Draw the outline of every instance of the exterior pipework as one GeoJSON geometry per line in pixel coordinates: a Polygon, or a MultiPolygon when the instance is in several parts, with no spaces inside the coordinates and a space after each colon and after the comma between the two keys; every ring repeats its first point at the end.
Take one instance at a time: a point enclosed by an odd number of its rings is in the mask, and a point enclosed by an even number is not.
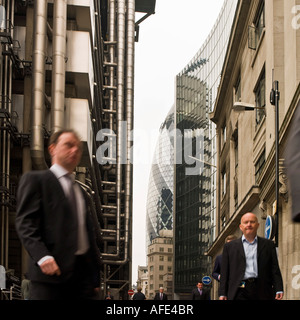
{"type": "Polygon", "coordinates": [[[131,233],[130,226],[130,222],[132,218],[132,206],[131,202],[132,194],[132,169],[133,165],[132,142],[133,119],[134,97],[134,65],[135,43],[135,0],[128,0],[127,9],[127,52],[126,85],[126,104],[127,126],[127,159],[125,175],[125,182],[126,180],[125,189],[125,230],[124,261],[128,260],[129,254],[128,250],[129,248],[129,236],[131,233]]]}
{"type": "Polygon", "coordinates": [[[34,33],[33,51],[32,92],[32,110],[31,133],[31,153],[32,165],[34,169],[41,170],[47,168],[44,155],[44,134],[43,123],[44,111],[45,89],[45,64],[46,50],[47,28],[47,0],[35,1],[34,12],[34,33]]]}
{"type": "MultiPolygon", "coordinates": [[[[11,104],[12,82],[12,63],[8,56],[4,56],[0,66],[2,73],[1,90],[0,94],[1,100],[1,108],[5,109],[11,115],[11,104]]],[[[9,191],[10,185],[10,152],[11,146],[10,135],[7,130],[1,130],[0,135],[1,151],[0,153],[2,156],[0,160],[1,168],[0,166],[1,174],[1,185],[9,191]]],[[[0,216],[1,220],[2,231],[0,243],[1,243],[1,248],[0,264],[4,265],[5,268],[8,268],[9,234],[9,208],[3,204],[8,201],[7,196],[3,193],[1,196],[1,201],[2,203],[0,216]]],[[[5,8],[6,16],[6,20],[10,22],[10,24],[2,25],[2,27],[6,28],[11,37],[13,38],[13,27],[12,29],[14,13],[14,1],[0,3],[5,8]]],[[[2,119],[4,129],[6,126],[6,122],[2,119]]],[[[2,53],[2,44],[0,53],[2,53]]],[[[4,45],[8,47],[8,44],[4,45]]]]}
{"type": "Polygon", "coordinates": [[[51,115],[52,124],[51,127],[51,133],[55,132],[64,128],[64,116],[65,94],[65,66],[66,44],[66,30],[67,8],[67,0],[55,0],[54,3],[53,30],[53,36],[52,61],[53,59],[52,68],[52,74],[51,115]]]}
{"type": "Polygon", "coordinates": [[[124,75],[125,65],[125,26],[126,0],[118,0],[117,25],[118,30],[117,34],[118,36],[117,43],[118,62],[117,73],[117,136],[117,185],[116,189],[117,205],[117,228],[116,251],[116,256],[119,257],[120,253],[120,230],[121,208],[122,187],[123,185],[122,173],[123,165],[122,167],[123,148],[122,150],[124,138],[122,134],[122,125],[124,109],[124,81],[125,73],[124,75]]]}
{"type": "Polygon", "coordinates": [[[111,258],[118,257],[121,258],[120,254],[120,240],[124,241],[124,256],[120,260],[105,260],[102,262],[109,264],[123,264],[127,262],[129,258],[129,251],[128,253],[129,242],[131,202],[131,189],[132,171],[131,136],[133,125],[133,98],[134,76],[134,54],[135,32],[135,4],[134,0],[127,0],[126,22],[124,28],[127,27],[127,52],[125,49],[125,32],[123,32],[123,21],[125,18],[125,13],[123,19],[123,5],[124,1],[119,1],[118,14],[118,24],[118,85],[118,107],[117,112],[118,118],[118,139],[117,162],[117,204],[116,208],[117,214],[117,254],[103,254],[103,258],[111,258]],[[125,190],[125,233],[124,237],[120,238],[120,220],[122,215],[121,211],[122,179],[122,164],[126,158],[124,186],[125,190]],[[125,131],[126,141],[126,150],[123,149],[124,141],[123,130],[121,124],[124,108],[123,101],[126,96],[126,127],[125,131]],[[124,71],[126,61],[126,72],[124,71]],[[126,87],[125,81],[126,78],[126,87]]]}

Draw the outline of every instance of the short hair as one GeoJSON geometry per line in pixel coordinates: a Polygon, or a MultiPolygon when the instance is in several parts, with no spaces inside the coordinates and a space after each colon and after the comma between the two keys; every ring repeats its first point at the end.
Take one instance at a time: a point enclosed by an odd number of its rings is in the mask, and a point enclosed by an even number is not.
{"type": "Polygon", "coordinates": [[[229,241],[231,241],[236,239],[238,238],[234,235],[230,235],[225,238],[225,243],[229,241]]]}
{"type": "Polygon", "coordinates": [[[140,287],[138,287],[137,290],[139,292],[141,292],[142,288],[140,287]]]}
{"type": "Polygon", "coordinates": [[[78,134],[75,130],[71,129],[61,129],[61,130],[54,132],[50,137],[48,145],[57,144],[59,138],[62,134],[67,133],[72,133],[80,142],[81,140],[78,134]]]}

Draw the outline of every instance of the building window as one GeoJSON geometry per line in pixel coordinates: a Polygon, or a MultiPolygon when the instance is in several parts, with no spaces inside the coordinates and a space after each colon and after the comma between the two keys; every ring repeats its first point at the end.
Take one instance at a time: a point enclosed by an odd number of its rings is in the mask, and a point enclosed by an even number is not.
{"type": "Polygon", "coordinates": [[[256,50],[258,47],[259,43],[261,40],[265,26],[265,5],[264,1],[262,1],[255,19],[254,18],[253,25],[249,26],[248,33],[248,47],[251,49],[256,50]]]}
{"type": "Polygon", "coordinates": [[[263,71],[258,81],[255,91],[255,95],[256,107],[261,108],[263,109],[256,109],[256,124],[259,125],[264,117],[265,117],[266,96],[265,87],[265,69],[263,69],[263,71]]]}
{"type": "Polygon", "coordinates": [[[265,164],[265,150],[264,150],[258,160],[255,165],[255,182],[257,183],[263,169],[265,164]]]}
{"type": "Polygon", "coordinates": [[[164,261],[164,256],[159,256],[159,261],[164,261]]]}
{"type": "Polygon", "coordinates": [[[241,100],[241,75],[239,74],[238,78],[234,87],[234,102],[240,102],[241,100]]]}
{"type": "Polygon", "coordinates": [[[226,215],[224,214],[221,218],[222,227],[223,229],[226,225],[226,215]]]}
{"type": "Polygon", "coordinates": [[[163,265],[159,265],[159,271],[163,271],[164,270],[164,266],[163,265]]]}
{"type": "Polygon", "coordinates": [[[263,0],[262,3],[259,9],[257,17],[255,22],[256,34],[257,39],[257,43],[259,42],[262,35],[263,31],[265,27],[265,4],[263,0]]]}
{"type": "Polygon", "coordinates": [[[222,197],[224,197],[226,193],[226,168],[224,168],[222,172],[221,183],[222,191],[221,189],[222,193],[222,197]]]}

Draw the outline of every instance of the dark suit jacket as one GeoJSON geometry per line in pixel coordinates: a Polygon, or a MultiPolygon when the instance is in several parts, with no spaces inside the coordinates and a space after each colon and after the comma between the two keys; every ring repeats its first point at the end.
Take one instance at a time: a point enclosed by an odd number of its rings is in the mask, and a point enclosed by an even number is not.
{"type": "MultiPolygon", "coordinates": [[[[283,291],[283,285],[281,273],[279,267],[275,246],[272,241],[258,237],[257,251],[258,273],[258,278],[257,282],[258,290],[257,300],[273,300],[275,297],[275,293],[279,291],[283,291]]],[[[244,276],[246,265],[246,260],[243,246],[241,238],[225,244],[223,251],[222,258],[220,288],[220,296],[227,296],[230,301],[234,299],[240,284],[244,276]]]]}
{"type": "Polygon", "coordinates": [[[145,295],[141,292],[136,292],[133,297],[133,300],[146,300],[146,299],[145,295]]]}
{"type": "Polygon", "coordinates": [[[194,288],[196,289],[193,289],[192,294],[192,300],[210,300],[210,293],[208,289],[203,288],[202,290],[202,294],[201,296],[198,290],[198,288],[194,288]]]}
{"type": "MultiPolygon", "coordinates": [[[[156,294],[154,298],[154,300],[160,300],[160,292],[156,293],[156,294]]],[[[162,300],[167,300],[168,300],[168,298],[166,294],[164,292],[163,294],[163,299],[162,300]]]]}
{"type": "Polygon", "coordinates": [[[291,196],[292,200],[292,218],[294,222],[300,222],[300,179],[299,181],[300,173],[300,147],[299,149],[300,141],[300,100],[299,102],[294,115],[294,118],[288,140],[286,152],[285,157],[285,165],[287,170],[287,174],[289,182],[289,192],[291,196]]]}
{"type": "MultiPolygon", "coordinates": [[[[65,281],[71,277],[74,269],[75,257],[75,253],[77,249],[77,219],[72,212],[70,205],[58,180],[51,170],[35,171],[26,173],[20,180],[17,196],[18,201],[16,219],[15,223],[17,232],[25,248],[28,252],[30,256],[29,269],[29,278],[34,281],[53,283],[60,283],[65,281]],[[50,255],[54,257],[61,271],[61,276],[50,276],[43,274],[37,263],[40,259],[46,255],[50,255]]],[[[90,208],[87,202],[86,220],[90,245],[91,258],[95,267],[99,268],[99,249],[98,252],[91,217],[90,208]]],[[[84,198],[87,201],[85,193],[83,192],[84,198]]]]}
{"type": "Polygon", "coordinates": [[[213,271],[212,273],[212,277],[216,280],[219,281],[218,276],[219,278],[221,268],[222,254],[220,256],[219,254],[216,258],[213,271]]]}

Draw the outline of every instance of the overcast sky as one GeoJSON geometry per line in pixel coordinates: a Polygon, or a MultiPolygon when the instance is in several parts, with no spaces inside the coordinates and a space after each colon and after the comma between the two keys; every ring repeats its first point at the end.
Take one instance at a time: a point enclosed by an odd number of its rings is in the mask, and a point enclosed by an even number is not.
{"type": "MultiPolygon", "coordinates": [[[[174,97],[175,91],[175,78],[189,62],[198,51],[208,36],[218,16],[224,1],[220,0],[209,1],[205,0],[156,0],[156,13],[148,18],[140,24],[139,42],[135,44],[135,81],[134,146],[133,189],[133,248],[132,281],[136,283],[138,265],[146,265],[146,249],[145,245],[146,221],[146,206],[149,177],[154,150],[157,140],[160,126],[165,119],[167,114],[175,101],[174,97]]],[[[137,14],[136,20],[140,19],[143,14],[137,14]]]]}

